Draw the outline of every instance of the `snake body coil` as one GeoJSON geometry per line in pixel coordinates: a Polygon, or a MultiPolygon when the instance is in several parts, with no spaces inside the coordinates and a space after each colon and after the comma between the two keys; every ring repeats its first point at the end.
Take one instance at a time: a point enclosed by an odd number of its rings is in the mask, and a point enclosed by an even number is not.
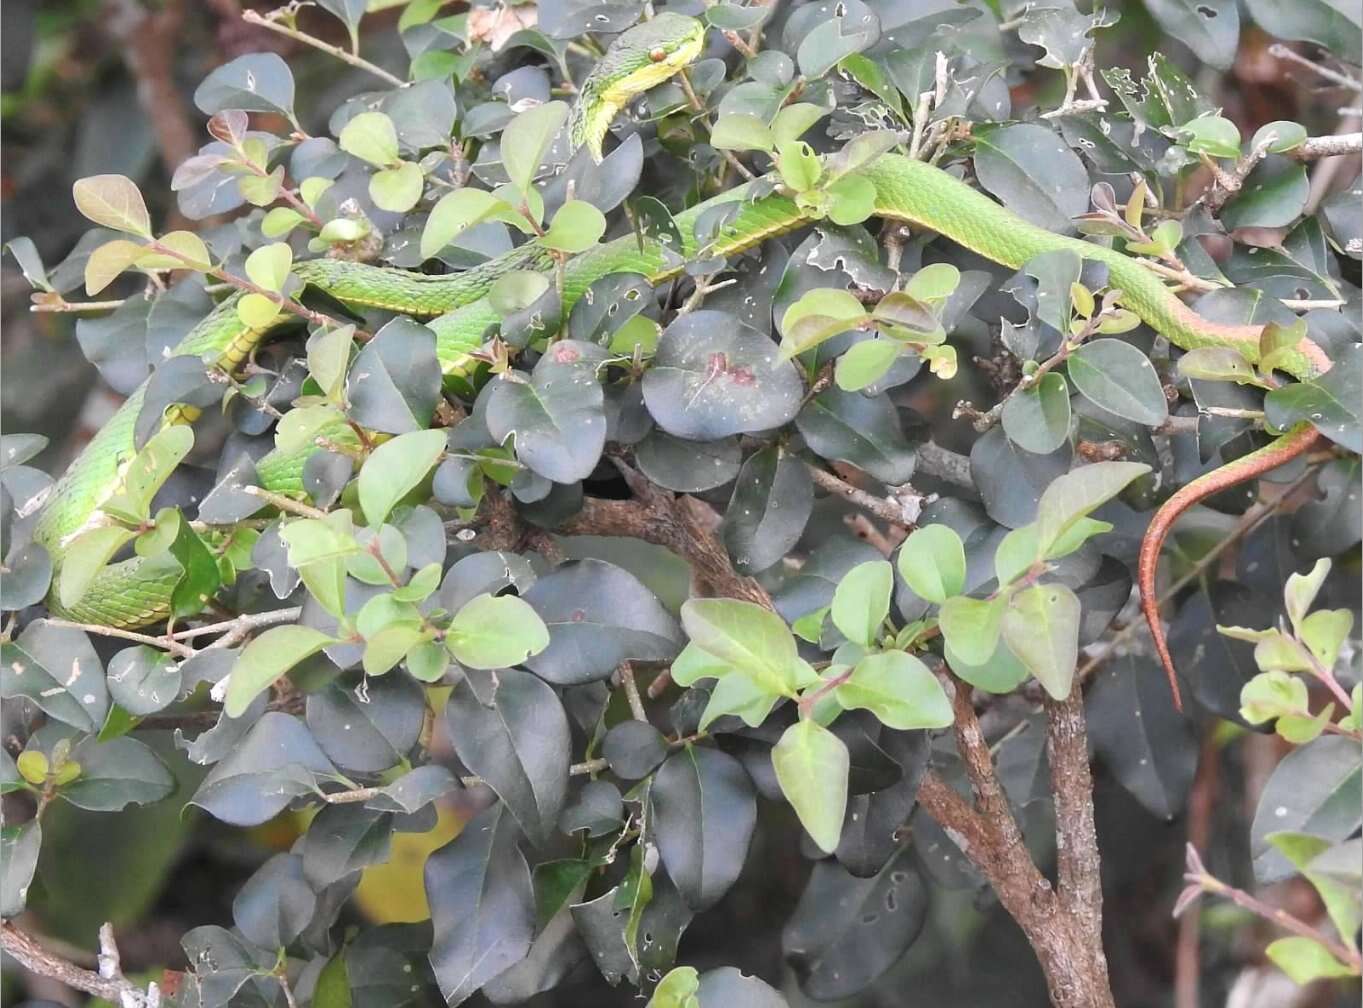
{"type": "MultiPolygon", "coordinates": [[[[1110,286],[1122,290],[1122,304],[1180,348],[1234,347],[1252,361],[1258,357],[1260,327],[1214,324],[1188,309],[1147,267],[1120,252],[1034,226],[941,169],[897,154],[884,154],[857,170],[875,186],[875,216],[927,229],[1006,267],[1018,268],[1040,253],[1064,249],[1107,266],[1110,286]]],[[[549,254],[533,242],[458,275],[430,276],[328,259],[297,263],[293,271],[304,283],[351,307],[385,309],[425,319],[437,335],[437,354],[446,373],[464,372],[498,318],[484,296],[496,279],[511,270],[549,270],[549,254]]],[[[737,203],[737,209],[704,249],[705,255],[729,256],[816,221],[779,192],[751,199],[748,186],[741,186],[677,215],[681,249],[631,235],[599,245],[569,262],[565,270],[562,303],[564,317],[595,279],[614,273],[636,273],[655,283],[671,277],[701,252],[693,231],[704,212],[720,204],[737,203]]],[[[664,80],[699,55],[702,32],[699,22],[676,15],[663,15],[622,35],[587,82],[569,124],[572,137],[599,157],[601,140],[613,116],[632,96],[664,80]]],[[[144,397],[139,389],[95,437],[54,488],[35,535],[59,563],[74,534],[101,523],[100,504],[119,489],[121,467],[134,453],[134,425],[144,397]]],[[[86,623],[129,628],[165,619],[177,573],[138,557],[103,568],[77,603],[63,608],[55,588],[50,602],[53,612],[86,623]]],[[[1163,539],[1179,513],[1205,497],[1305,451],[1315,440],[1309,428],[1293,430],[1265,449],[1186,486],[1157,513],[1141,550],[1139,582],[1147,614],[1177,698],[1177,690],[1154,600],[1154,573],[1163,539]]],[[[271,332],[248,329],[237,319],[235,297],[223,301],[173,352],[198,355],[231,371],[271,332]]],[[[297,493],[306,452],[289,454],[276,450],[260,461],[257,472],[265,488],[297,493]]],[[[1329,358],[1305,339],[1281,367],[1301,378],[1329,369],[1329,358]]],[[[190,411],[180,410],[170,420],[191,419],[190,411]]]]}

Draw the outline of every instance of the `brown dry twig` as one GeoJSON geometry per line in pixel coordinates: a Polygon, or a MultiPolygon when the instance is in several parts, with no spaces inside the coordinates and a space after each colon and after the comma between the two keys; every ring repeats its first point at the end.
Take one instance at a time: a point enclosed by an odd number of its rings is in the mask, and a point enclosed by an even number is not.
{"type": "Polygon", "coordinates": [[[125,1008],[157,1008],[161,1003],[159,986],[153,982],[144,989],[123,976],[111,925],[106,923],[99,930],[99,972],[77,966],[43,947],[37,940],[10,921],[0,922],[0,947],[24,967],[34,973],[57,980],[73,990],[99,997],[125,1008]]]}

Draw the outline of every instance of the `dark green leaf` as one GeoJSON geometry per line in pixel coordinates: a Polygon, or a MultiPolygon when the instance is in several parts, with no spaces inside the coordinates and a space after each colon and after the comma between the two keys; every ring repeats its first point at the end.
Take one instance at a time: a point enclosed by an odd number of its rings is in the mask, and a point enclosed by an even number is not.
{"type": "Polygon", "coordinates": [[[1240,33],[1238,4],[1232,0],[1148,0],[1148,8],[1168,36],[1183,42],[1202,60],[1218,70],[1229,70],[1235,56],[1240,33]]]}
{"type": "Polygon", "coordinates": [[[795,911],[782,932],[782,946],[788,960],[795,965],[803,992],[824,1002],[852,997],[870,985],[903,955],[919,934],[927,918],[929,901],[927,888],[914,865],[911,849],[905,849],[872,878],[856,878],[835,862],[827,859],[815,865],[795,911]]]}
{"type": "Polygon", "coordinates": [[[1130,655],[1110,660],[1098,675],[1087,697],[1089,728],[1096,749],[1118,780],[1151,813],[1170,821],[1182,811],[1198,762],[1198,744],[1190,721],[1173,708],[1163,671],[1150,659],[1130,655]]]}
{"type": "Polygon", "coordinates": [[[120,651],[109,662],[107,678],[109,691],[113,701],[134,716],[148,715],[162,709],[176,699],[181,687],[181,674],[179,665],[166,653],[143,644],[120,651]]]}
{"type": "Polygon", "coordinates": [[[1268,422],[1283,429],[1308,420],[1326,437],[1354,453],[1363,452],[1363,416],[1360,405],[1363,400],[1363,347],[1355,344],[1336,356],[1334,366],[1321,377],[1287,385],[1270,392],[1264,401],[1268,422]]]}
{"type": "Polygon", "coordinates": [[[1221,221],[1227,230],[1245,227],[1284,227],[1293,223],[1302,213],[1307,203],[1310,189],[1304,164],[1279,155],[1270,155],[1258,164],[1245,180],[1241,189],[1225,207],[1221,215],[1221,221]]]}
{"type": "Polygon", "coordinates": [[[387,324],[360,350],[351,369],[347,389],[351,419],[366,428],[387,433],[400,434],[424,429],[429,425],[440,391],[441,370],[436,354],[436,337],[430,328],[400,317],[387,324]]]}
{"type": "Polygon", "coordinates": [[[294,81],[287,64],[276,53],[251,53],[237,58],[217,68],[199,85],[194,94],[194,103],[204,113],[210,115],[230,109],[252,112],[278,113],[293,120],[294,81]]]}
{"type": "Polygon", "coordinates": [[[892,486],[906,483],[913,475],[916,455],[905,437],[897,409],[886,394],[871,396],[846,392],[838,388],[830,388],[806,404],[795,419],[796,426],[809,448],[825,459],[853,464],[877,480],[892,486]]]}
{"type": "Polygon", "coordinates": [[[628,571],[594,558],[562,565],[523,591],[523,596],[544,621],[549,631],[549,647],[526,661],[527,667],[544,679],[557,685],[573,685],[607,678],[622,661],[668,661],[676,655],[683,641],[678,624],[647,587],[628,571]]]}
{"type": "Polygon", "coordinates": [[[666,756],[668,751],[665,739],[650,723],[630,719],[622,722],[611,728],[602,741],[602,755],[609,762],[612,772],[625,780],[641,780],[655,769],[666,756]]]}
{"type": "Polygon", "coordinates": [[[987,512],[992,519],[1011,528],[1018,528],[1034,520],[1041,495],[1050,482],[1069,470],[1072,454],[1068,441],[1053,453],[1045,455],[1030,454],[1013,444],[997,426],[977,440],[970,451],[970,473],[982,498],[987,512]]]}
{"type": "Polygon", "coordinates": [[[777,349],[766,336],[742,324],[726,313],[704,310],[681,316],[664,330],[653,365],[645,375],[643,385],[645,404],[661,428],[678,437],[694,440],[712,440],[734,434],[754,432],[780,426],[793,418],[799,409],[803,385],[793,364],[779,359],[777,349]]]}
{"type": "Polygon", "coordinates": [[[254,945],[269,949],[282,948],[292,943],[307,928],[318,908],[318,898],[303,875],[303,858],[296,854],[278,854],[266,861],[238,890],[232,904],[233,920],[241,934],[254,945]]]}
{"type": "Polygon", "coordinates": [[[5,826],[0,833],[0,861],[3,865],[0,869],[0,918],[8,919],[21,913],[26,905],[30,884],[36,869],[41,846],[42,832],[39,820],[35,818],[17,826],[5,826]]]}
{"type": "Polygon", "coordinates": [[[248,733],[209,774],[196,791],[192,801],[220,820],[233,825],[252,826],[268,821],[285,808],[293,798],[311,791],[316,787],[317,775],[332,775],[337,771],[320,749],[301,720],[281,712],[267,712],[255,723],[248,733]]]}
{"type": "Polygon", "coordinates": [[[0,643],[0,697],[11,699],[24,697],[32,701],[48,715],[81,731],[96,731],[106,718],[109,702],[103,666],[85,633],[79,630],[54,625],[45,620],[35,620],[26,627],[16,641],[0,643]]]}
{"type": "Polygon", "coordinates": [[[462,762],[495,790],[532,842],[542,845],[553,836],[565,796],[570,758],[568,724],[559,699],[548,685],[529,673],[510,668],[496,673],[496,678],[475,690],[468,676],[459,682],[451,693],[446,713],[455,750],[462,762]]]}
{"type": "Polygon", "coordinates": [[[702,442],[686,441],[655,429],[636,445],[635,460],[641,472],[653,482],[667,489],[681,493],[697,493],[724,485],[734,479],[739,473],[742,458],[737,437],[702,442]]]}
{"type": "Polygon", "coordinates": [[[538,362],[529,380],[502,378],[490,391],[486,414],[488,429],[501,444],[514,435],[517,458],[537,474],[559,483],[574,483],[587,477],[598,463],[604,444],[606,429],[603,394],[597,373],[606,353],[594,344],[566,340],[555,343],[538,362]]]}
{"type": "Polygon", "coordinates": [[[723,541],[736,569],[745,574],[761,572],[781,561],[800,539],[812,510],[813,484],[804,462],[776,447],[761,449],[748,458],[738,475],[722,529],[723,541]]]}
{"type": "Polygon", "coordinates": [[[424,693],[418,684],[405,676],[389,675],[365,681],[362,696],[353,682],[337,680],[308,696],[306,704],[306,723],[321,749],[336,765],[344,770],[371,773],[387,770],[405,758],[416,742],[422,726],[426,709],[424,693]]]}
{"type": "Polygon", "coordinates": [[[736,881],[744,863],[756,818],[756,807],[751,783],[741,765],[732,757],[712,748],[691,745],[669,757],[658,771],[649,792],[662,860],[689,907],[698,911],[714,904],[736,881]]]}
{"type": "Polygon", "coordinates": [[[1078,391],[1095,404],[1118,416],[1146,426],[1157,426],[1168,418],[1168,404],[1159,378],[1148,357],[1133,346],[1120,340],[1110,338],[1094,340],[1083,345],[1071,355],[1067,363],[1068,376],[1078,391]]]}
{"type": "Polygon", "coordinates": [[[310,823],[301,843],[302,872],[310,884],[319,888],[325,887],[369,865],[388,861],[393,826],[393,815],[354,804],[336,804],[323,807],[310,823]]]}
{"type": "Polygon", "coordinates": [[[535,927],[534,898],[528,866],[516,843],[516,826],[505,805],[495,804],[467,824],[457,838],[431,855],[424,868],[425,888],[432,915],[434,941],[430,954],[431,964],[447,1005],[461,1004],[488,981],[519,961],[530,949],[535,927]]]}
{"type": "Polygon", "coordinates": [[[1356,831],[1363,820],[1357,797],[1363,770],[1363,757],[1356,742],[1337,736],[1324,736],[1289,753],[1274,769],[1263,789],[1251,828],[1250,839],[1256,878],[1265,883],[1279,880],[1294,871],[1289,862],[1268,840],[1269,834],[1285,831],[1310,833],[1334,841],[1343,840],[1356,831]]]}
{"type": "Polygon", "coordinates": [[[100,812],[117,812],[132,804],[146,804],[164,799],[175,788],[175,778],[154,751],[142,742],[123,736],[103,743],[94,738],[87,738],[72,749],[71,757],[80,767],[80,775],[71,783],[62,787],[59,793],[63,799],[80,808],[100,812]]]}
{"type": "Polygon", "coordinates": [[[977,130],[973,133],[976,145],[974,161],[981,185],[1000,199],[1009,208],[1030,222],[1057,233],[1072,234],[1075,229],[1071,219],[1088,209],[1089,179],[1081,161],[1051,130],[1037,124],[1020,123],[977,130]]]}
{"type": "Polygon", "coordinates": [[[1288,5],[1277,4],[1272,0],[1247,0],[1248,9],[1254,21],[1269,34],[1285,40],[1315,42],[1345,61],[1356,65],[1363,61],[1363,44],[1360,40],[1360,16],[1357,10],[1338,0],[1304,0],[1288,5]]]}

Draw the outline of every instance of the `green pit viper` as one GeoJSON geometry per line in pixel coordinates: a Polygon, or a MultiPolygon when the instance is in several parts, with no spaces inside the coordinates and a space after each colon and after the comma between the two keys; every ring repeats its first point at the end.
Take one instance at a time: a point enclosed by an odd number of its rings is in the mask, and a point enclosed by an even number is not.
{"type": "MultiPolygon", "coordinates": [[[[938,167],[887,152],[857,170],[875,186],[875,216],[932,231],[1003,266],[1016,269],[1040,253],[1063,249],[1105,264],[1123,305],[1180,348],[1234,347],[1252,362],[1258,358],[1260,327],[1217,324],[1188,309],[1146,266],[1120,252],[1034,226],[938,167]]],[[[109,522],[100,505],[120,490],[124,468],[135,453],[134,427],[144,396],[139,388],[96,435],[53,488],[34,537],[51,552],[57,572],[48,603],[53,614],[89,624],[130,629],[166,620],[178,573],[136,557],[103,567],[80,598],[63,606],[59,589],[62,556],[78,533],[109,522]]],[[[478,267],[453,275],[426,275],[332,259],[297,262],[292,272],[305,284],[352,308],[384,309],[423,319],[436,332],[438,357],[446,374],[466,374],[477,362],[473,356],[499,318],[484,297],[494,282],[510,270],[548,271],[554,265],[548,252],[533,241],[478,267]]],[[[750,198],[749,183],[681,212],[674,220],[683,246],[675,250],[633,234],[599,245],[566,263],[561,306],[565,316],[594,280],[613,273],[636,273],[657,284],[679,273],[682,263],[702,253],[693,232],[702,213],[722,203],[737,203],[737,209],[703,251],[708,256],[728,256],[815,221],[780,190],[750,198]]],[[[669,79],[701,53],[705,28],[693,18],[666,12],[621,34],[585,81],[569,120],[570,139],[600,161],[602,141],[614,117],[633,97],[669,79]]],[[[1273,468],[1311,448],[1320,437],[1309,424],[1288,431],[1266,446],[1184,486],[1157,511],[1141,546],[1138,581],[1143,607],[1177,702],[1177,686],[1156,603],[1155,569],[1163,542],[1178,515],[1203,498],[1273,468]]],[[[175,355],[197,355],[230,373],[289,316],[264,329],[250,329],[238,319],[235,295],[226,299],[176,346],[175,355]]],[[[291,454],[275,449],[256,465],[262,487],[301,497],[303,463],[313,448],[291,454]]],[[[1331,361],[1319,347],[1305,339],[1280,367],[1304,379],[1329,369],[1331,361]]],[[[167,410],[165,423],[191,423],[198,411],[179,405],[167,410]]]]}

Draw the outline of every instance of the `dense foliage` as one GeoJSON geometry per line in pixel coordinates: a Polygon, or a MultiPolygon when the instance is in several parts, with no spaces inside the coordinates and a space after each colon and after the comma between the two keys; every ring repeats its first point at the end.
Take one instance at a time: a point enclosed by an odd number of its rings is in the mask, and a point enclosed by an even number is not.
{"type": "MultiPolygon", "coordinates": [[[[1277,736],[1292,750],[1269,772],[1248,830],[1190,847],[1185,899],[1219,893],[1254,914],[1248,889],[1294,876],[1310,884],[1302,931],[1268,933],[1267,957],[1296,981],[1359,976],[1360,714],[1357,633],[1363,380],[1360,180],[1312,187],[1313,135],[1332,132],[1335,108],[1241,132],[1201,84],[1234,61],[1242,25],[1236,0],[1075,7],[906,0],[668,6],[708,25],[702,59],[624,110],[600,165],[567,139],[575,90],[617,34],[654,12],[648,3],[562,0],[453,13],[439,0],[411,0],[386,21],[364,20],[364,0],[319,0],[346,28],[335,65],[366,84],[334,109],[298,108],[290,65],[274,52],[242,55],[215,69],[193,94],[211,139],[174,173],[175,209],[199,230],[157,228],[136,183],[116,173],[79,180],[73,199],[95,228],[50,270],[27,238],[8,244],[44,308],[73,308],[69,295],[128,295],[76,324],[82,351],[119,393],[146,384],[126,479],[60,559],[31,538],[52,479],[29,464],[44,439],[8,433],[0,444],[6,822],[0,912],[22,921],[40,857],[61,868],[47,826],[64,805],[119,818],[132,806],[193,807],[225,827],[291,823],[300,832],[231,894],[231,925],[198,922],[181,940],[187,966],[163,1001],[187,1006],[517,1004],[562,985],[570,1004],[603,978],[667,1007],[752,1006],[876,997],[953,890],[1008,896],[991,853],[928,806],[927,790],[1016,827],[1042,873],[1079,834],[1066,810],[1092,806],[1082,724],[1101,770],[1154,818],[1180,819],[1203,757],[1277,736]],[[888,149],[940,165],[1033,223],[1140,255],[1208,320],[1267,324],[1258,366],[1224,346],[1179,351],[1122,306],[1101,265],[1056,251],[1012,271],[938,237],[879,220],[860,167],[888,149]],[[547,251],[550,267],[507,269],[486,294],[492,324],[453,361],[417,312],[354,311],[307,290],[298,264],[328,257],[440,274],[469,269],[529,242],[547,251]],[[1187,704],[1176,710],[1136,613],[1132,571],[1151,508],[1175,489],[1305,420],[1328,446],[1190,513],[1174,533],[1161,587],[1187,704]],[[690,925],[735,913],[725,895],[798,848],[789,917],[757,936],[792,967],[755,976],[685,954],[690,925]],[[107,562],[132,555],[175,581],[171,624],[114,635],[45,614],[48,595],[72,609],[107,562]],[[683,240],[675,215],[753,177],[749,196],[780,189],[820,222],[727,257],[710,247],[739,203],[716,207],[683,240]],[[664,285],[617,272],[576,293],[563,282],[572,258],[632,233],[702,250],[664,285]],[[246,326],[295,322],[233,371],[173,349],[233,287],[246,326]],[[1095,45],[1131,8],[1182,42],[1130,69],[1095,67],[1095,45]],[[422,834],[437,836],[418,895],[356,904],[360,880],[422,834]],[[1289,382],[1272,362],[1309,335],[1336,363],[1323,378],[1289,382]],[[294,495],[260,489],[267,452],[312,446],[294,495]],[[372,23],[397,32],[408,61],[399,75],[360,57],[372,23]],[[1078,709],[1080,767],[1066,762],[1056,725],[1078,709]],[[204,413],[194,428],[161,421],[179,403],[204,413]]],[[[1361,63],[1358,14],[1331,0],[1247,0],[1248,19],[1346,81],[1361,63]]],[[[318,14],[292,6],[270,22],[298,38],[318,14]]]]}

